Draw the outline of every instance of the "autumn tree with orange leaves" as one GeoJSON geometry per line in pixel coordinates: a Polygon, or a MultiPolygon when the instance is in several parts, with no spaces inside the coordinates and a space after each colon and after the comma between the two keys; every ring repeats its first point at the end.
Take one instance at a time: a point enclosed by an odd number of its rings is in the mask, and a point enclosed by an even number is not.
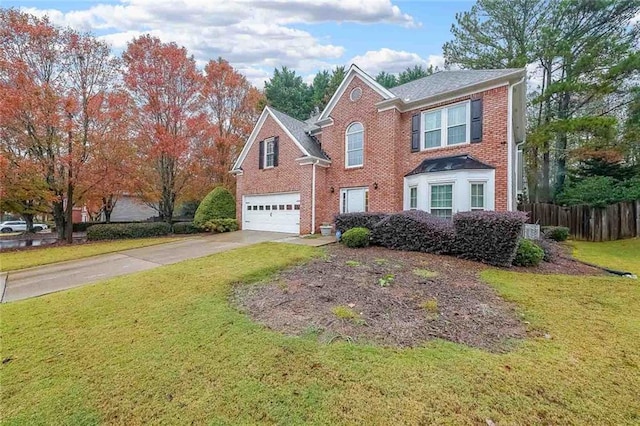
{"type": "Polygon", "coordinates": [[[72,243],[72,212],[78,196],[75,190],[81,186],[89,187],[92,181],[100,178],[85,172],[86,166],[94,157],[95,148],[106,141],[101,132],[106,97],[116,84],[119,70],[117,60],[111,57],[109,46],[90,35],[80,34],[69,29],[60,29],[51,24],[47,18],[40,18],[14,10],[0,11],[0,126],[4,135],[0,142],[0,150],[10,163],[17,164],[20,157],[35,165],[29,173],[38,173],[53,195],[51,206],[59,238],[72,243]]]}
{"type": "Polygon", "coordinates": [[[177,202],[194,179],[201,158],[196,150],[205,134],[206,122],[201,96],[202,76],[198,71],[193,57],[188,56],[186,49],[178,46],[174,43],[162,43],[158,38],[147,35],[135,39],[129,44],[123,56],[125,66],[124,81],[135,105],[133,119],[135,124],[133,141],[137,147],[138,158],[136,182],[137,192],[150,205],[157,209],[161,219],[170,222],[177,202]]]}
{"type": "Polygon", "coordinates": [[[216,60],[211,60],[205,67],[204,85],[202,95],[206,109],[209,126],[208,138],[203,139],[201,149],[202,155],[200,165],[202,172],[200,176],[202,184],[198,186],[206,192],[199,194],[203,196],[214,186],[222,185],[234,191],[235,187],[235,180],[229,173],[261,112],[259,105],[263,104],[264,96],[248,82],[246,78],[232,67],[226,60],[220,58],[216,60]]]}

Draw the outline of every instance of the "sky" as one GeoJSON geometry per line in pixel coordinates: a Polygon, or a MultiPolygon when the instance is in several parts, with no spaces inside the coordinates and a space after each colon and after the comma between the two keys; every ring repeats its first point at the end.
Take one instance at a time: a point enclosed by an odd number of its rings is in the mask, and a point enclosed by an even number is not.
{"type": "Polygon", "coordinates": [[[187,48],[201,67],[211,59],[223,57],[260,89],[273,72],[274,67],[290,66],[309,83],[318,70],[355,63],[371,75],[384,71],[396,73],[414,64],[443,66],[442,44],[451,39],[450,29],[456,13],[469,10],[474,1],[389,0],[93,0],[0,0],[0,7],[15,7],[39,16],[48,15],[52,22],[81,31],[89,31],[108,42],[118,55],[132,38],[147,33],[157,36],[164,42],[172,41],[187,48]]]}

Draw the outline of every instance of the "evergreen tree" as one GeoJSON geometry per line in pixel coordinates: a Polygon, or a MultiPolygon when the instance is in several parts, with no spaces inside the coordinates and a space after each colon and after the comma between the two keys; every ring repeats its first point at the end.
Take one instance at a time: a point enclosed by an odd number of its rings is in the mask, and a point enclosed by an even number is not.
{"type": "Polygon", "coordinates": [[[312,107],[312,94],[311,90],[307,84],[305,84],[301,76],[296,75],[295,71],[283,66],[281,69],[275,69],[273,77],[269,81],[265,82],[265,94],[268,104],[272,106],[276,109],[300,120],[305,120],[309,118],[312,107]]]}
{"type": "Polygon", "coordinates": [[[432,65],[425,69],[422,65],[416,65],[413,67],[409,67],[398,75],[398,85],[404,84],[421,78],[425,77],[434,73],[434,69],[432,65]]]}
{"type": "Polygon", "coordinates": [[[314,78],[311,88],[312,93],[312,97],[311,101],[314,108],[317,107],[321,111],[326,106],[325,97],[331,78],[330,72],[326,70],[322,70],[317,73],[314,78]]]}
{"type": "Polygon", "coordinates": [[[393,74],[388,73],[384,71],[382,71],[375,77],[376,81],[382,85],[384,87],[388,89],[394,87],[398,85],[398,81],[396,76],[393,74]]]}

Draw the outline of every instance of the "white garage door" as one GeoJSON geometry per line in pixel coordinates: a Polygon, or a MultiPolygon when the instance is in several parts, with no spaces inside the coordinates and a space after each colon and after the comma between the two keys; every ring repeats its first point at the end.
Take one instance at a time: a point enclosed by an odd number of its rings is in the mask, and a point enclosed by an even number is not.
{"type": "Polygon", "coordinates": [[[300,229],[300,193],[288,193],[286,194],[268,194],[248,196],[244,196],[243,215],[243,229],[248,230],[255,230],[292,233],[298,234],[300,229]]]}

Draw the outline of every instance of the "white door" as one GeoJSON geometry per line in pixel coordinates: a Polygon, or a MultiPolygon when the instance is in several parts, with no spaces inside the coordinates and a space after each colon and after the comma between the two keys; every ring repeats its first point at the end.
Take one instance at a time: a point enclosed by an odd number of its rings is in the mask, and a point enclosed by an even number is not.
{"type": "Polygon", "coordinates": [[[248,196],[244,196],[243,209],[243,229],[248,230],[256,230],[299,234],[300,230],[300,193],[287,193],[285,194],[267,194],[248,196]]]}
{"type": "Polygon", "coordinates": [[[352,188],[350,189],[345,189],[341,190],[341,213],[349,213],[364,212],[368,211],[368,188],[352,188]]]}

